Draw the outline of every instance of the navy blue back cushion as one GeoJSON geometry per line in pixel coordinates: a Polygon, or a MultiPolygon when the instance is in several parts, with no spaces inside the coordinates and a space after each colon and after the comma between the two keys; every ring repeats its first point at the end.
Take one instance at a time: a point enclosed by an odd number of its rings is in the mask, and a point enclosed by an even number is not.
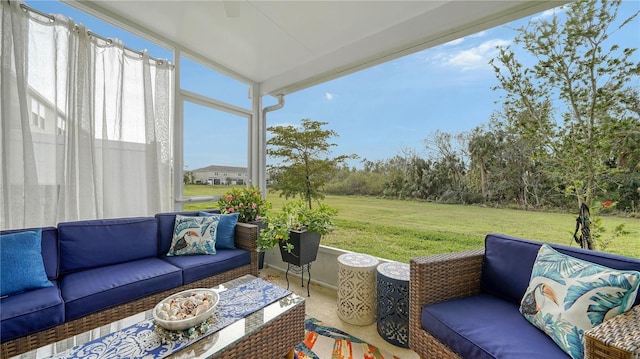
{"type": "MultiPolygon", "coordinates": [[[[481,281],[481,287],[483,291],[500,297],[515,303],[519,303],[528,286],[534,261],[542,243],[534,241],[525,240],[498,234],[488,234],[485,239],[485,250],[481,281]]],[[[554,244],[549,245],[560,252],[573,257],[615,269],[640,271],[640,259],[619,256],[602,252],[594,251],[554,244]]],[[[635,304],[640,304],[640,294],[636,299],[635,304]]]]}
{"type": "Polygon", "coordinates": [[[133,218],[109,219],[69,222],[58,224],[58,234],[60,242],[60,251],[61,255],[60,272],[63,273],[121,263],[143,258],[156,257],[158,237],[157,232],[157,219],[150,217],[135,217],[133,218]]]}
{"type": "MultiPolygon", "coordinates": [[[[55,227],[42,227],[41,242],[41,252],[45,269],[48,279],[53,280],[58,278],[59,269],[58,254],[59,254],[57,230],[55,227]]],[[[37,230],[39,228],[30,228],[28,229],[24,229],[6,230],[0,231],[0,234],[8,234],[20,232],[37,230]]]]}
{"type": "MultiPolygon", "coordinates": [[[[158,233],[159,237],[157,251],[157,255],[160,256],[166,255],[169,250],[172,241],[175,222],[175,217],[177,213],[183,216],[199,216],[200,211],[191,211],[189,212],[179,212],[159,213],[154,215],[158,222],[158,233]]],[[[220,213],[220,210],[212,210],[208,211],[203,211],[201,212],[214,213],[220,213]]]]}

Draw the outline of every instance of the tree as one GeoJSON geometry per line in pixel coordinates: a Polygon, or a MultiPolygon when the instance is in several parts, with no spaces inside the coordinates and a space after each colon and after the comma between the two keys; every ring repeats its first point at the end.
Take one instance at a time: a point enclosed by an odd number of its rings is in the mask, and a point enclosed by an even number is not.
{"type": "Polygon", "coordinates": [[[471,188],[480,190],[485,201],[500,203],[506,201],[512,202],[524,208],[539,207],[549,198],[545,197],[552,192],[547,169],[544,164],[548,162],[540,159],[546,157],[543,147],[545,145],[534,136],[522,134],[522,130],[517,126],[512,126],[502,120],[505,114],[496,111],[488,124],[477,127],[469,133],[467,142],[470,161],[468,182],[471,188]]]}
{"type": "Polygon", "coordinates": [[[300,196],[311,210],[313,199],[320,199],[324,198],[321,190],[331,177],[347,159],[358,157],[354,155],[341,155],[333,158],[329,157],[331,148],[337,144],[327,143],[330,137],[338,136],[334,130],[326,130],[322,128],[328,122],[321,122],[302,118],[301,127],[290,126],[269,126],[268,131],[275,135],[267,141],[267,155],[281,159],[281,164],[267,166],[273,183],[271,187],[271,191],[280,191],[280,195],[286,198],[300,196]]]}
{"type": "Polygon", "coordinates": [[[184,184],[193,184],[195,181],[195,175],[192,171],[188,171],[183,173],[183,180],[184,184]]]}
{"type": "Polygon", "coordinates": [[[640,73],[640,63],[635,63],[630,59],[636,49],[627,48],[621,49],[618,44],[609,45],[607,40],[611,32],[628,25],[638,13],[620,22],[616,21],[620,0],[598,2],[580,0],[567,5],[566,22],[561,23],[559,13],[554,14],[550,19],[540,18],[531,20],[527,26],[519,29],[515,44],[520,45],[536,60],[534,66],[528,66],[519,61],[509,47],[500,48],[499,56],[491,62],[494,68],[499,84],[495,89],[505,90],[504,104],[506,118],[531,143],[539,143],[545,147],[538,155],[546,155],[543,160],[560,187],[575,198],[579,208],[584,204],[590,206],[595,198],[602,194],[603,185],[611,179],[617,168],[608,164],[611,156],[621,149],[613,146],[620,141],[619,131],[613,129],[634,127],[629,124],[637,123],[638,113],[633,111],[637,102],[633,97],[633,81],[640,73]]]}
{"type": "Polygon", "coordinates": [[[466,166],[464,148],[467,147],[465,143],[466,139],[464,134],[453,135],[449,133],[437,130],[429,135],[424,141],[425,148],[430,160],[434,162],[431,165],[431,170],[423,181],[428,182],[430,189],[427,191],[437,200],[454,203],[466,203],[467,191],[467,187],[465,182],[467,169],[466,166]]]}
{"type": "Polygon", "coordinates": [[[406,197],[405,188],[405,174],[408,163],[408,159],[400,155],[396,155],[384,163],[384,172],[386,175],[386,179],[383,192],[383,196],[401,199],[406,197]]]}
{"type": "Polygon", "coordinates": [[[482,197],[485,200],[489,199],[489,172],[491,167],[491,163],[495,160],[501,143],[502,134],[497,131],[489,131],[481,127],[476,127],[469,136],[468,143],[468,151],[470,159],[470,171],[477,170],[479,177],[479,185],[482,197]]]}

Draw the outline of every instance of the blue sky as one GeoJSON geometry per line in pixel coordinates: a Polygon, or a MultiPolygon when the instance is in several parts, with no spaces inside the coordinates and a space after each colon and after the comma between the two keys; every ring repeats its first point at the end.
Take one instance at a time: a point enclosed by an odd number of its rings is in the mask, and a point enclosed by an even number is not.
{"type": "MultiPolygon", "coordinates": [[[[340,135],[333,139],[336,154],[358,154],[360,159],[379,160],[390,158],[406,149],[422,152],[424,148],[424,139],[437,130],[454,133],[470,130],[479,125],[488,122],[492,113],[501,107],[494,102],[499,99],[499,94],[490,89],[498,83],[488,62],[496,53],[495,46],[511,44],[516,34],[515,28],[525,25],[530,18],[526,18],[383,64],[285,96],[286,104],[284,108],[267,114],[267,125],[298,124],[303,117],[330,123],[326,126],[340,135]]],[[[190,104],[185,107],[185,169],[195,169],[214,164],[220,165],[247,166],[247,122],[244,118],[190,104]]],[[[219,99],[246,108],[250,106],[245,85],[188,61],[182,72],[183,88],[219,99]]],[[[48,13],[60,13],[86,25],[89,29],[103,36],[120,38],[128,48],[148,49],[151,56],[172,59],[172,53],[104,23],[61,3],[49,1],[34,1],[26,4],[48,13]]],[[[636,18],[634,22],[614,34],[612,40],[624,47],[640,47],[640,19],[636,18]]],[[[618,19],[626,18],[640,9],[640,0],[628,0],[623,2],[618,19]]],[[[265,96],[264,106],[275,103],[274,99],[265,96]]],[[[524,56],[516,48],[516,56],[524,56]]],[[[640,59],[640,54],[636,53],[635,60],[640,59]]],[[[350,163],[358,166],[359,160],[350,163]]]]}

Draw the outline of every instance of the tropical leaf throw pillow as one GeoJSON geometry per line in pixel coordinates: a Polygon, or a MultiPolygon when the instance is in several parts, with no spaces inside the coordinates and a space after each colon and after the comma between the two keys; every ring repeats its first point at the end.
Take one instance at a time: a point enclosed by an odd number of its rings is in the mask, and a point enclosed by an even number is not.
{"type": "Polygon", "coordinates": [[[530,282],[521,302],[520,311],[527,320],[550,336],[558,345],[574,359],[584,358],[584,332],[609,319],[630,309],[634,303],[640,283],[640,272],[615,270],[559,253],[546,244],[540,248],[533,267],[530,282]]]}
{"type": "Polygon", "coordinates": [[[173,256],[199,254],[216,254],[215,244],[216,240],[217,227],[219,222],[219,217],[197,217],[176,215],[174,227],[174,231],[171,246],[166,256],[173,256]]]}

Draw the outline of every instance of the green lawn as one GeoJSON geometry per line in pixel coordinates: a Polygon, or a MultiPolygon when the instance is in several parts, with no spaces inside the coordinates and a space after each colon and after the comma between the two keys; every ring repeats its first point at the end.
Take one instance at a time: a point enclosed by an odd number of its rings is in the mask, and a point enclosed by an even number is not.
{"type": "MultiPolygon", "coordinates": [[[[408,263],[410,258],[419,256],[477,248],[482,247],[484,236],[488,233],[502,233],[517,237],[567,245],[577,246],[572,238],[576,214],[534,212],[473,206],[440,204],[436,203],[347,196],[327,196],[325,203],[339,210],[336,222],[337,227],[334,232],[323,237],[322,244],[408,263]]],[[[603,223],[609,232],[619,223],[624,223],[628,234],[611,242],[605,251],[633,257],[640,257],[640,219],[615,217],[603,217],[603,223]]],[[[185,195],[222,195],[230,188],[225,186],[200,186],[185,186],[185,195]]],[[[214,202],[184,205],[186,210],[217,208],[214,202]]],[[[275,209],[279,209],[285,200],[270,192],[267,197],[273,204],[275,209]]]]}

